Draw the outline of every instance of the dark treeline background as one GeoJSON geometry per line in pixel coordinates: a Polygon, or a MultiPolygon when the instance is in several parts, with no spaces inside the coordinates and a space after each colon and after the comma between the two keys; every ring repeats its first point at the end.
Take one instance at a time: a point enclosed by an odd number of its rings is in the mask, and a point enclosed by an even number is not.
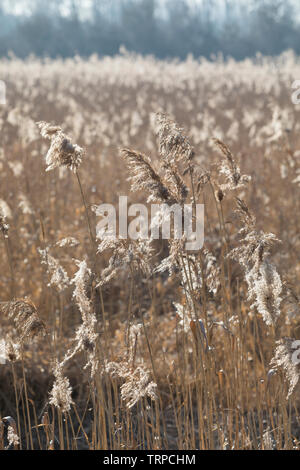
{"type": "Polygon", "coordinates": [[[152,54],[159,58],[186,57],[190,52],[196,57],[202,56],[209,57],[220,52],[225,56],[231,56],[239,60],[244,58],[253,56],[258,52],[269,55],[276,55],[287,49],[293,49],[300,55],[299,5],[293,0],[209,0],[102,0],[27,0],[5,2],[0,0],[0,55],[4,56],[11,52],[23,58],[32,53],[39,56],[62,57],[77,55],[88,56],[97,52],[100,56],[117,54],[122,44],[128,50],[143,54],[152,54]],[[12,6],[18,9],[13,11],[12,6]]]}

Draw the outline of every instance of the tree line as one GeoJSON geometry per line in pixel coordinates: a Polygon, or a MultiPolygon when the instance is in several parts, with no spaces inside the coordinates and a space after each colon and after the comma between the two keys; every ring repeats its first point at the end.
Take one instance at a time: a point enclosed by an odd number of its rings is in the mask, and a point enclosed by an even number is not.
{"type": "Polygon", "coordinates": [[[238,60],[253,56],[258,52],[267,55],[276,55],[287,49],[294,49],[296,53],[300,53],[299,7],[291,0],[254,0],[246,2],[239,0],[204,0],[200,1],[182,0],[106,0],[91,0],[88,9],[82,10],[82,3],[78,0],[38,0],[24,1],[24,14],[17,14],[5,8],[5,2],[0,0],[0,56],[5,56],[11,52],[23,59],[30,54],[52,57],[87,56],[97,52],[100,56],[117,54],[121,46],[125,46],[127,50],[146,55],[150,54],[162,59],[177,57],[183,59],[189,54],[207,57],[221,53],[226,57],[231,56],[238,60]]]}

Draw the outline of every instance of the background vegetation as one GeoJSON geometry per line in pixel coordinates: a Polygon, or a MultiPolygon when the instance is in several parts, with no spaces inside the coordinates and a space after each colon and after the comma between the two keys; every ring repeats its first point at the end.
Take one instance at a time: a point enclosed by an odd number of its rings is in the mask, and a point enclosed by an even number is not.
{"type": "Polygon", "coordinates": [[[297,54],[300,50],[299,5],[291,0],[254,0],[250,1],[232,0],[205,0],[192,2],[191,0],[167,0],[163,2],[159,0],[93,0],[85,3],[77,0],[49,1],[42,0],[20,1],[7,3],[3,0],[0,3],[0,55],[7,55],[10,51],[23,58],[32,53],[38,56],[67,57],[77,54],[87,56],[97,52],[100,56],[117,54],[123,44],[128,50],[143,54],[152,54],[159,58],[178,57],[182,59],[189,55],[210,57],[219,53],[239,60],[253,56],[258,52],[267,55],[276,55],[288,49],[294,49],[297,54]],[[19,9],[14,10],[15,4],[19,9]],[[13,14],[15,10],[20,14],[13,14]]]}

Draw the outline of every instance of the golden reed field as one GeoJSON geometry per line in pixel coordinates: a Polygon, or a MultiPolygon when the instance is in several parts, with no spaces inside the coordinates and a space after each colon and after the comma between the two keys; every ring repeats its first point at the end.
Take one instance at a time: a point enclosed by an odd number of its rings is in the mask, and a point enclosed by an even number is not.
{"type": "Polygon", "coordinates": [[[263,449],[299,449],[300,363],[300,303],[300,105],[292,104],[292,83],[300,77],[300,62],[290,51],[275,59],[260,57],[242,62],[194,60],[164,62],[132,55],[124,51],[118,57],[40,61],[33,57],[25,61],[14,58],[1,61],[1,78],[7,86],[6,105],[0,105],[0,250],[1,256],[0,297],[0,449],[263,449]],[[101,238],[99,204],[113,204],[119,214],[119,196],[128,196],[128,205],[159,203],[165,207],[204,204],[204,246],[198,250],[186,250],[185,239],[101,238]]]}

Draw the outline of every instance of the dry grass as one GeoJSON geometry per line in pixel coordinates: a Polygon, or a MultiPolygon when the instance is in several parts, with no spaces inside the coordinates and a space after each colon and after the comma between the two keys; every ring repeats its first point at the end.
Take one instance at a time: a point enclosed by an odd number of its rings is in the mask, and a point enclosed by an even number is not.
{"type": "Polygon", "coordinates": [[[288,53],[276,60],[262,59],[234,64],[198,62],[169,63],[128,56],[99,60],[93,56],[87,63],[78,59],[40,63],[33,59],[23,62],[16,59],[1,64],[8,90],[7,105],[0,108],[1,143],[0,148],[1,309],[0,338],[5,340],[5,363],[0,366],[0,448],[31,449],[299,449],[299,367],[292,362],[292,339],[300,339],[299,294],[299,266],[300,244],[298,175],[300,170],[299,107],[291,104],[291,82],[300,76],[300,64],[288,53]],[[97,207],[101,202],[117,204],[119,195],[128,195],[129,202],[179,204],[205,203],[205,243],[203,249],[192,253],[185,250],[183,241],[98,240],[97,235],[97,207]]]}

